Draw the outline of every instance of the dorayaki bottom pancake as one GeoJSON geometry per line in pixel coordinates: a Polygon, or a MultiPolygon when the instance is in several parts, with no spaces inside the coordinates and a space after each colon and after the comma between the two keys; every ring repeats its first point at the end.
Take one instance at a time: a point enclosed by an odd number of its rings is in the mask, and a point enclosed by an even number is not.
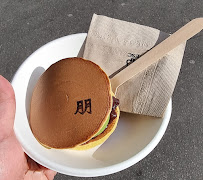
{"type": "MultiPolygon", "coordinates": [[[[104,136],[105,132],[110,135],[117,123],[117,120],[113,120],[108,126],[106,130],[97,137],[93,138],[102,128],[110,114],[112,109],[112,102],[113,104],[111,87],[109,78],[101,68],[93,62],[79,58],[68,58],[59,61],[49,67],[42,75],[39,79],[34,89],[31,101],[30,114],[30,126],[34,136],[40,143],[47,147],[60,149],[73,148],[79,149],[79,145],[85,147],[89,144],[95,142],[98,138],[103,140],[109,136],[104,136]]],[[[117,107],[117,112],[119,112],[117,107]]]]}

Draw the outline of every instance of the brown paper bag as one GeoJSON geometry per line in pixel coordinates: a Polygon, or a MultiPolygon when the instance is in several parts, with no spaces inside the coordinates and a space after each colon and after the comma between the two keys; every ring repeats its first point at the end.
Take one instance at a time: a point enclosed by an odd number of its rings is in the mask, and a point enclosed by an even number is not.
{"type": "MultiPolygon", "coordinates": [[[[99,15],[94,14],[91,23],[84,48],[83,58],[91,60],[100,66],[110,77],[127,66],[126,61],[129,63],[135,60],[134,56],[140,56],[162,41],[170,35],[153,28],[133,23],[123,21],[99,15]],[[129,53],[132,54],[129,58],[129,53]]],[[[156,63],[147,68],[143,71],[126,82],[118,88],[116,96],[120,101],[120,110],[126,112],[159,117],[163,116],[164,113],[174,89],[180,69],[184,52],[185,44],[181,44],[170,52],[156,63]]]]}

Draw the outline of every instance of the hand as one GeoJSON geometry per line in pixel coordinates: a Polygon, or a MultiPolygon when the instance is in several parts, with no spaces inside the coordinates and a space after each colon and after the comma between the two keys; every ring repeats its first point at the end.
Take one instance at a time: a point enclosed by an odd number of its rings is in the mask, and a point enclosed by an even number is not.
{"type": "Polygon", "coordinates": [[[13,128],[15,113],[15,97],[13,89],[10,83],[4,78],[0,74],[0,180],[52,180],[57,173],[44,167],[38,164],[30,158],[24,153],[20,144],[17,140],[15,136],[13,128]]]}

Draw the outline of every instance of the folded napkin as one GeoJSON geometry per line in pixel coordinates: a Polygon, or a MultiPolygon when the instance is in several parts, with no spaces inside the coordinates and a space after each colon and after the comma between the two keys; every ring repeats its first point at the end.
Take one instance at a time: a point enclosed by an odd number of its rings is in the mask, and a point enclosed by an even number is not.
{"type": "MultiPolygon", "coordinates": [[[[111,77],[116,73],[132,63],[146,52],[169,36],[170,35],[153,28],[133,23],[123,21],[99,15],[94,14],[90,25],[84,48],[83,58],[91,60],[97,64],[111,77]]],[[[168,53],[156,63],[148,67],[143,71],[123,84],[118,88],[116,96],[120,101],[120,110],[126,112],[158,117],[162,117],[172,95],[180,70],[185,47],[185,43],[180,45],[168,53]]]]}

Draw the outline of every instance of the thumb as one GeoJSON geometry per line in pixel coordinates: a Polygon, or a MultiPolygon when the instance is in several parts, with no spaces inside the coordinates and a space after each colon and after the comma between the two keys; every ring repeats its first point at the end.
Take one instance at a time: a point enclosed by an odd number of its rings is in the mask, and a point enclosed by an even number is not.
{"type": "Polygon", "coordinates": [[[15,97],[13,89],[11,85],[8,80],[7,80],[2,76],[0,74],[0,141],[1,141],[9,136],[10,136],[13,131],[13,127],[15,114],[15,97]]]}

